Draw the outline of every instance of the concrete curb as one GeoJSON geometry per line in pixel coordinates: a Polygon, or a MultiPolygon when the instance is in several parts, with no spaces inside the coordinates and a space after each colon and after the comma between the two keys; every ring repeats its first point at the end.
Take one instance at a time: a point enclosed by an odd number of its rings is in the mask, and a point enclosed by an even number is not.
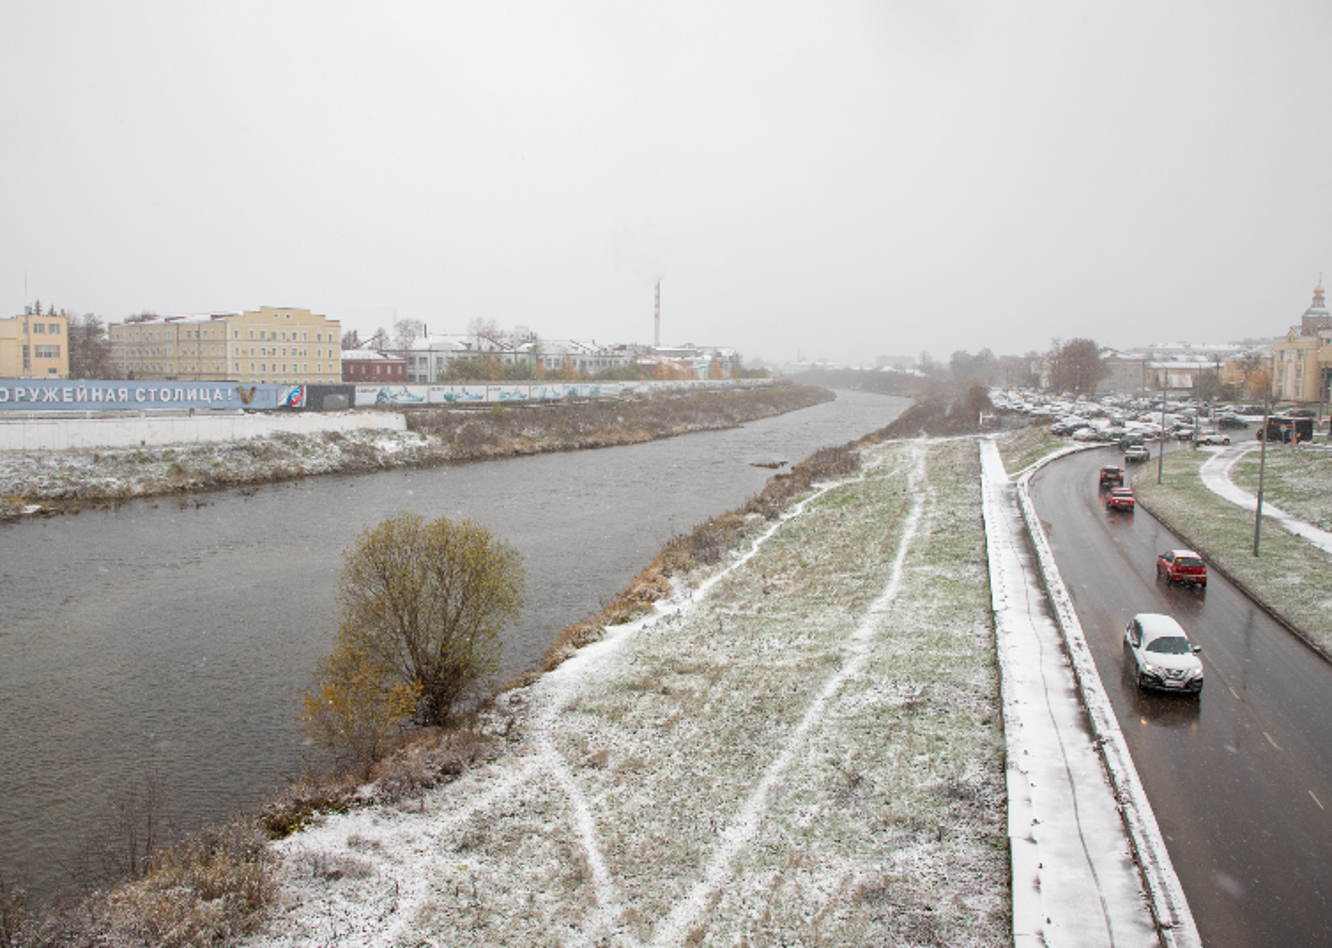
{"type": "Polygon", "coordinates": [[[1201,940],[1157,823],[1090,652],[1086,638],[1058,569],[1028,491],[1031,477],[1045,465],[1069,453],[1083,449],[1079,446],[1048,456],[1026,470],[1018,482],[1017,492],[1022,514],[1037,556],[1049,599],[1064,639],[1079,691],[1125,823],[1143,879],[1146,896],[1165,948],[1201,948],[1201,940]]]}

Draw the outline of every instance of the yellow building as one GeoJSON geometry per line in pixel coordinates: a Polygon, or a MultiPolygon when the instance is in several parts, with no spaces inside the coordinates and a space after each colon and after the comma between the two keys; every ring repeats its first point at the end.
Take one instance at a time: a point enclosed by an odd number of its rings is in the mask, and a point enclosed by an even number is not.
{"type": "Polygon", "coordinates": [[[1273,397],[1280,401],[1317,402],[1328,400],[1329,380],[1332,376],[1332,315],[1325,304],[1324,291],[1321,281],[1314,291],[1313,304],[1303,315],[1300,326],[1292,327],[1285,336],[1274,340],[1272,369],[1273,397]]]}
{"type": "Polygon", "coordinates": [[[0,377],[13,378],[69,378],[69,367],[68,321],[66,316],[53,314],[41,315],[27,314],[13,318],[0,320],[0,377]]]}
{"type": "Polygon", "coordinates": [[[285,307],[263,307],[254,311],[198,317],[139,317],[108,326],[114,364],[130,378],[148,380],[235,381],[254,383],[302,384],[341,383],[340,323],[305,309],[285,307]]]}

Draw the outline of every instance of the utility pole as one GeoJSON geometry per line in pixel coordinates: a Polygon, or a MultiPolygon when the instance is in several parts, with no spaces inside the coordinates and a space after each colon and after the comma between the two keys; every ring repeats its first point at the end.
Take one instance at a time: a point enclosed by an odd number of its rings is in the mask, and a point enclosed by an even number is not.
{"type": "Polygon", "coordinates": [[[661,282],[660,278],[656,281],[655,296],[654,323],[654,348],[659,350],[661,345],[660,338],[660,288],[661,282]]]}
{"type": "Polygon", "coordinates": [[[1257,492],[1253,552],[1254,557],[1259,557],[1261,520],[1262,516],[1266,446],[1269,439],[1268,419],[1270,411],[1271,399],[1271,386],[1269,381],[1268,389],[1265,399],[1263,423],[1260,432],[1262,443],[1260,450],[1260,468],[1257,492]]]}
{"type": "Polygon", "coordinates": [[[1166,398],[1167,387],[1166,380],[1168,373],[1168,368],[1162,376],[1161,390],[1162,392],[1162,411],[1160,431],[1160,437],[1158,453],[1158,484],[1162,483],[1163,465],[1163,457],[1166,443],[1165,432],[1166,398]]]}

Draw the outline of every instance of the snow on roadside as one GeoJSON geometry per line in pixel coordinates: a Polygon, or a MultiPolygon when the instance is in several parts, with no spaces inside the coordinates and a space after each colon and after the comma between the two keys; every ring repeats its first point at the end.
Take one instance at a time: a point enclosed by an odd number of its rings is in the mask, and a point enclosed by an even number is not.
{"type": "Polygon", "coordinates": [[[993,439],[981,443],[984,506],[999,654],[1003,673],[1005,731],[1008,743],[1009,826],[1012,843],[1015,942],[1019,945],[1088,946],[1153,945],[1192,946],[1200,944],[1189,910],[1068,597],[1025,491],[1032,467],[1017,486],[1009,481],[993,439]]]}
{"type": "Polygon", "coordinates": [[[888,444],[863,449],[863,475],[854,482],[826,486],[759,533],[748,550],[638,622],[616,628],[530,687],[504,695],[493,727],[517,738],[506,755],[402,809],[377,807],[333,817],[276,845],[283,859],[283,907],[266,933],[245,942],[252,947],[314,944],[639,945],[804,943],[993,945],[1011,943],[1002,730],[974,442],[888,444]]]}

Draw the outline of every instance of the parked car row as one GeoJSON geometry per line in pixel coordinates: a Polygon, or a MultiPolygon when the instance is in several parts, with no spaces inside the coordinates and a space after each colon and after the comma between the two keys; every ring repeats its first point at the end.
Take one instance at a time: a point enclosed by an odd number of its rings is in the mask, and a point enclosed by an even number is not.
{"type": "Polygon", "coordinates": [[[1106,394],[1096,399],[1081,397],[1074,399],[1042,393],[1013,390],[993,390],[990,399],[997,408],[1036,417],[1050,418],[1050,432],[1080,441],[1110,443],[1136,437],[1138,443],[1168,439],[1192,440],[1197,432],[1201,444],[1225,444],[1219,429],[1245,429],[1262,417],[1262,406],[1235,405],[1213,406],[1191,400],[1169,399],[1164,407],[1159,399],[1106,394]]]}

